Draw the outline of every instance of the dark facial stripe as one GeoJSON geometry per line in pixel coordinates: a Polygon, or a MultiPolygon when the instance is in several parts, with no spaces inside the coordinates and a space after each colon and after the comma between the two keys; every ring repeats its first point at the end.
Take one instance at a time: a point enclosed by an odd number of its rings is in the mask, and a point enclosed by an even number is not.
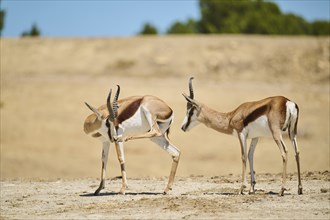
{"type": "Polygon", "coordinates": [[[109,119],[107,119],[105,124],[108,129],[108,135],[110,140],[112,140],[111,132],[110,127],[111,127],[110,124],[109,119]]]}
{"type": "Polygon", "coordinates": [[[187,102],[187,109],[190,109],[193,105],[189,102],[187,102]]]}
{"type": "Polygon", "coordinates": [[[191,108],[188,113],[188,117],[187,122],[184,127],[186,130],[188,128],[191,122],[191,118],[194,112],[194,108],[191,108]]]}
{"type": "Polygon", "coordinates": [[[268,109],[267,105],[263,105],[265,106],[262,106],[256,109],[247,116],[243,121],[243,125],[246,126],[250,123],[254,121],[258,118],[264,114],[265,114],[268,109]]]}

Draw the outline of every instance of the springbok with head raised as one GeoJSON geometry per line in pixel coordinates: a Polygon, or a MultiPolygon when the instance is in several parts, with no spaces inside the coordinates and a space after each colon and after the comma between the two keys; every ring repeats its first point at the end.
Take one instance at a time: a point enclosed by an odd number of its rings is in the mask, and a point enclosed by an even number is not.
{"type": "Polygon", "coordinates": [[[182,130],[187,131],[201,123],[221,133],[230,134],[237,136],[239,140],[241,148],[242,164],[242,184],[239,193],[242,194],[246,185],[246,172],[247,150],[247,139],[252,139],[248,154],[250,169],[251,180],[250,193],[255,193],[255,181],[253,165],[253,156],[259,137],[272,137],[280,149],[283,161],[282,186],[279,195],[284,196],[286,178],[287,156],[287,148],[282,137],[282,132],[288,130],[289,137],[292,142],[295,152],[298,174],[298,194],[302,194],[302,187],[300,175],[300,163],[299,154],[296,137],[297,131],[297,126],[299,111],[297,104],[282,96],[269,97],[258,101],[243,103],[231,112],[225,113],[218,112],[199,102],[194,99],[194,94],[192,84],[193,77],[191,77],[189,83],[190,96],[183,94],[187,102],[187,113],[182,125],[182,130]]]}
{"type": "Polygon", "coordinates": [[[90,110],[94,112],[85,119],[84,128],[85,133],[95,138],[99,138],[103,144],[102,157],[102,164],[101,181],[99,186],[93,195],[98,195],[105,186],[105,179],[106,167],[110,143],[115,143],[117,155],[120,164],[122,177],[122,185],[120,193],[124,194],[127,187],[127,181],[126,176],[124,155],[123,142],[136,139],[144,138],[148,138],[159,146],[172,156],[173,161],[168,183],[164,191],[165,195],[172,187],[180,156],[180,151],[168,140],[168,135],[174,115],[172,109],[162,100],[154,96],[133,96],[118,100],[120,90],[119,85],[112,105],[110,101],[111,97],[111,89],[107,99],[107,104],[101,106],[97,109],[85,103],[90,110]]]}

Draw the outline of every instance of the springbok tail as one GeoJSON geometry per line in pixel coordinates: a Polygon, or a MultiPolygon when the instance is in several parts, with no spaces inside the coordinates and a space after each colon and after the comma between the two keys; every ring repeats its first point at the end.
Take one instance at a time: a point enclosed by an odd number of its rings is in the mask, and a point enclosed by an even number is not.
{"type": "Polygon", "coordinates": [[[292,140],[296,137],[297,133],[297,127],[299,115],[299,109],[296,103],[293,108],[290,109],[290,120],[288,124],[288,133],[291,140],[292,140]]]}

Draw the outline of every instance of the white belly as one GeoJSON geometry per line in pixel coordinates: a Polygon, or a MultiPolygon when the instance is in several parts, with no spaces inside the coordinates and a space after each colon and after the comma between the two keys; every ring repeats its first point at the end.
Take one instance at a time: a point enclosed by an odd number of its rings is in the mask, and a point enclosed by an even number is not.
{"type": "Polygon", "coordinates": [[[121,123],[121,127],[123,131],[123,135],[126,136],[130,136],[147,133],[150,129],[150,126],[143,113],[140,108],[139,108],[135,114],[130,118],[121,123]]]}
{"type": "Polygon", "coordinates": [[[245,133],[249,139],[257,137],[271,137],[272,135],[271,131],[269,127],[268,120],[266,116],[261,116],[254,121],[248,124],[248,126],[243,129],[243,133],[245,133]]]}

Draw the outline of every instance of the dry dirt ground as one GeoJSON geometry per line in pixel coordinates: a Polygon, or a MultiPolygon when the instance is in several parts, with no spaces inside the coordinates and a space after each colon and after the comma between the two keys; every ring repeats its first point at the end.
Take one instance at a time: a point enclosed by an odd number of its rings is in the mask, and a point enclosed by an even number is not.
{"type": "MultiPolygon", "coordinates": [[[[253,212],[262,217],[284,216],[301,218],[306,217],[329,217],[328,175],[317,174],[330,169],[329,126],[330,39],[326,37],[275,37],[227,35],[207,36],[176,36],[87,39],[57,39],[47,38],[1,39],[1,101],[0,106],[1,118],[1,159],[0,164],[1,192],[1,216],[13,218],[23,216],[45,217],[37,208],[42,208],[46,215],[72,218],[111,215],[125,218],[144,217],[144,207],[153,208],[145,218],[158,218],[179,217],[221,217],[223,212],[229,217],[252,217],[253,212]],[[255,154],[255,173],[272,173],[259,178],[257,195],[240,197],[235,195],[239,185],[237,180],[241,170],[240,148],[237,138],[220,134],[201,125],[188,133],[183,133],[180,128],[185,114],[186,103],[181,93],[188,92],[188,80],[191,75],[195,76],[194,85],[196,99],[218,111],[231,111],[243,102],[261,99],[268,96],[283,95],[296,102],[300,108],[300,116],[298,126],[298,138],[305,191],[304,196],[297,196],[295,181],[289,183],[291,189],[283,199],[268,192],[277,192],[280,187],[279,176],[271,177],[282,171],[282,161],[279,149],[272,139],[260,139],[255,154]],[[150,94],[164,99],[174,109],[175,119],[171,127],[170,140],[182,151],[174,189],[168,197],[153,193],[160,193],[170,172],[171,158],[149,140],[138,140],[125,143],[126,168],[132,194],[124,196],[114,194],[119,186],[119,180],[108,182],[105,196],[91,197],[87,195],[94,191],[101,171],[101,142],[85,135],[83,131],[83,122],[90,113],[83,101],[95,106],[104,104],[110,88],[114,88],[117,84],[121,84],[121,97],[150,94]],[[316,179],[305,178],[310,171],[316,179]]],[[[111,179],[121,174],[115,148],[111,145],[107,173],[107,178],[111,179]]],[[[289,152],[288,173],[297,172],[292,146],[289,141],[285,138],[289,152]]]]}
{"type": "Polygon", "coordinates": [[[266,174],[257,176],[256,195],[237,195],[240,177],[235,175],[207,177],[195,176],[177,179],[172,190],[169,195],[162,195],[162,191],[167,178],[129,179],[129,188],[126,195],[121,195],[117,193],[120,187],[121,179],[107,180],[107,186],[99,196],[93,196],[93,192],[98,185],[97,180],[87,179],[76,180],[38,181],[14,180],[1,182],[1,219],[234,219],[330,219],[330,191],[329,186],[330,176],[329,172],[310,172],[303,175],[303,195],[297,195],[297,176],[290,174],[287,186],[288,190],[283,197],[279,197],[276,193],[280,187],[280,175],[266,174]]]}

